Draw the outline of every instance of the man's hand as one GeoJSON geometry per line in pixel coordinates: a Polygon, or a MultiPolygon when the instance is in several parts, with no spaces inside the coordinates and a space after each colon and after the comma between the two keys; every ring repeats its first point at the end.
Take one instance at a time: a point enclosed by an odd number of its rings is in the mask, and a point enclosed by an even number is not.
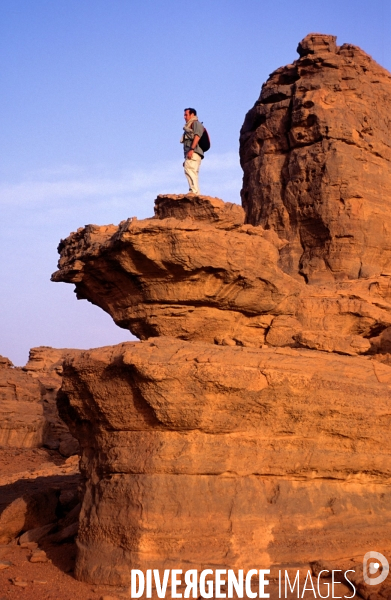
{"type": "Polygon", "coordinates": [[[194,151],[194,148],[197,146],[201,136],[195,135],[194,136],[192,144],[193,147],[188,150],[187,156],[190,160],[191,159],[194,151]]]}

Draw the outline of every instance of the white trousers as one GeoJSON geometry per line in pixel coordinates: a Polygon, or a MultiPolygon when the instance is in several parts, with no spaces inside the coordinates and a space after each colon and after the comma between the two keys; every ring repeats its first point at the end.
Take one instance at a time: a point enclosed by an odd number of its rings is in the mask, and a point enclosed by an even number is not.
{"type": "Polygon", "coordinates": [[[184,170],[189,186],[189,191],[199,195],[198,175],[201,162],[201,157],[198,153],[193,152],[191,159],[187,158],[184,163],[184,170]]]}

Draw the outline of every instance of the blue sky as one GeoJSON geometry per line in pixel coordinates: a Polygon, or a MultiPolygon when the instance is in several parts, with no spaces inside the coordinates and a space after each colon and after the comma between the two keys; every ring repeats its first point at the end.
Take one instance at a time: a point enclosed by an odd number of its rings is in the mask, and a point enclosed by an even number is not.
{"type": "Polygon", "coordinates": [[[153,201],[158,193],[186,191],[179,140],[183,124],[183,107],[195,105],[211,136],[212,147],[202,166],[200,182],[203,193],[240,203],[241,171],[238,160],[238,135],[245,114],[258,97],[262,83],[274,69],[297,59],[296,45],[309,31],[338,35],[337,43],[356,43],[391,71],[391,2],[387,0],[200,0],[196,2],[172,0],[0,0],[0,54],[2,81],[0,104],[1,157],[0,164],[0,273],[2,286],[0,320],[0,354],[10,357],[16,365],[26,363],[29,347],[41,345],[88,348],[130,340],[130,333],[115,326],[108,314],[85,301],[76,301],[71,285],[50,283],[50,274],[56,269],[58,241],[82,225],[116,223],[130,216],[146,217],[153,215],[153,201]]]}

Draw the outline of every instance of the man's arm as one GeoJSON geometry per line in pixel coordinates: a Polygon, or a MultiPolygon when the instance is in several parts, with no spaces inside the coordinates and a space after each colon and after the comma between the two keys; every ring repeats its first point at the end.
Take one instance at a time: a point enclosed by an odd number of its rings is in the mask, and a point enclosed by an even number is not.
{"type": "Polygon", "coordinates": [[[200,137],[199,135],[194,135],[194,137],[192,141],[192,146],[189,150],[187,154],[188,158],[192,159],[191,158],[194,150],[198,144],[200,137]]]}

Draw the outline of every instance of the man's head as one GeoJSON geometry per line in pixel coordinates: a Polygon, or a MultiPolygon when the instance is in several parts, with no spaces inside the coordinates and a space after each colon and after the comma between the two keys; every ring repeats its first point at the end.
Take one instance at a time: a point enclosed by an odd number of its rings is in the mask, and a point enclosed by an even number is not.
{"type": "Polygon", "coordinates": [[[197,114],[196,110],[193,108],[185,108],[184,111],[184,118],[187,123],[192,117],[192,116],[196,116],[197,114]]]}

